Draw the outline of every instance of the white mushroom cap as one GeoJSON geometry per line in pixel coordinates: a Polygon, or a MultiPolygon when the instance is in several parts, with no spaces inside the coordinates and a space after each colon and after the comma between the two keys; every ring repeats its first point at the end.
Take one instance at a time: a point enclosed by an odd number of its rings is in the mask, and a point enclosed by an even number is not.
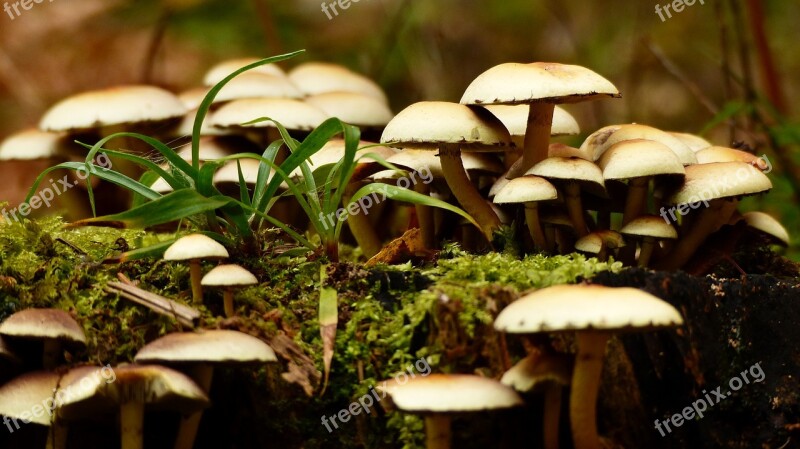
{"type": "Polygon", "coordinates": [[[241,332],[230,330],[205,330],[200,332],[175,333],[167,335],[151,342],[139,350],[135,358],[136,363],[158,363],[165,364],[188,363],[208,363],[232,365],[257,363],[276,362],[277,358],[272,348],[260,339],[241,332]]]}
{"type": "Polygon", "coordinates": [[[665,146],[674,153],[683,166],[697,164],[696,154],[679,139],[668,133],[659,129],[649,126],[638,124],[626,124],[624,125],[613,125],[602,128],[591,135],[584,142],[581,148],[586,151],[593,152],[595,161],[600,159],[607,150],[613,146],[624,141],[645,139],[657,142],[665,146]]]}
{"type": "Polygon", "coordinates": [[[264,121],[249,125],[243,124],[259,118],[266,117],[276,120],[289,130],[311,131],[324,122],[328,117],[323,111],[305,102],[289,99],[274,99],[261,98],[257,99],[245,99],[232,101],[219,108],[210,118],[212,125],[218,127],[245,127],[259,128],[276,127],[272,121],[264,121]]]}
{"type": "Polygon", "coordinates": [[[40,121],[39,128],[45,131],[64,131],[87,130],[106,126],[155,122],[182,117],[188,110],[175,95],[163,89],[152,86],[135,85],[133,86],[121,86],[81,93],[65,99],[53,106],[40,121]]]}
{"type": "Polygon", "coordinates": [[[525,296],[512,303],[499,314],[493,325],[497,331],[512,333],[533,333],[590,330],[619,330],[650,329],[683,325],[683,319],[678,311],[670,304],[642,290],[631,288],[616,288],[597,285],[558,285],[538,290],[525,296]]]}
{"type": "Polygon", "coordinates": [[[56,133],[44,132],[34,128],[29,128],[9,136],[0,143],[0,161],[9,160],[22,160],[45,159],[54,157],[58,155],[61,148],[62,135],[56,133]]]}
{"type": "Polygon", "coordinates": [[[350,92],[327,92],[308,97],[305,101],[321,110],[331,117],[336,117],[344,122],[361,127],[383,127],[391,121],[394,115],[386,104],[373,96],[350,92]]]}
{"type": "MultiPolygon", "coordinates": [[[[524,137],[526,133],[528,116],[530,108],[525,105],[486,105],[485,108],[498,118],[505,125],[512,137],[524,137]]],[[[580,128],[578,123],[572,115],[561,107],[555,106],[551,129],[551,136],[574,135],[580,134],[580,128]]]]}
{"type": "Polygon", "coordinates": [[[543,178],[531,175],[526,175],[511,180],[494,195],[494,204],[519,203],[545,201],[557,199],[558,195],[556,188],[549,182],[543,178]]]}
{"type": "Polygon", "coordinates": [[[223,258],[228,258],[229,254],[225,247],[216,241],[202,234],[193,234],[182,237],[175,242],[164,252],[164,260],[176,261],[196,259],[223,258]]]}
{"type": "Polygon", "coordinates": [[[522,401],[514,390],[494,380],[474,375],[444,374],[431,374],[426,377],[418,376],[402,383],[397,378],[388,381],[377,388],[385,392],[390,396],[392,404],[399,410],[416,413],[448,413],[473,412],[514,407],[522,405],[522,401]]]}
{"type": "Polygon", "coordinates": [[[575,248],[576,250],[592,254],[598,254],[604,249],[617,249],[625,246],[624,240],[620,234],[611,230],[601,230],[590,233],[575,242],[575,248]]]}
{"type": "Polygon", "coordinates": [[[791,240],[789,233],[786,229],[780,222],[770,215],[762,212],[754,211],[743,214],[743,217],[748,226],[752,228],[767,234],[775,238],[785,246],[789,245],[791,240]]]}
{"type": "Polygon", "coordinates": [[[214,99],[214,103],[220,103],[239,99],[258,98],[284,98],[297,99],[302,98],[302,94],[297,87],[292,84],[285,76],[279,76],[260,73],[254,73],[246,72],[229,81],[218,93],[214,99]]]}
{"type": "Polygon", "coordinates": [[[49,339],[85,346],[86,338],[82,328],[72,317],[68,312],[57,309],[38,309],[33,308],[22,310],[13,314],[0,324],[0,334],[10,337],[33,339],[49,339]]]}
{"type": "Polygon", "coordinates": [[[685,182],[681,188],[667,199],[667,204],[688,204],[725,198],[731,198],[752,195],[768,191],[772,188],[772,184],[768,177],[760,170],[752,165],[744,162],[720,162],[716,163],[700,164],[687,167],[685,182]]]}
{"type": "Polygon", "coordinates": [[[603,154],[598,163],[606,180],[619,180],[661,175],[672,175],[683,176],[685,171],[683,166],[675,154],[666,146],[656,141],[639,139],[621,141],[611,146],[603,154]]]}
{"type": "Polygon", "coordinates": [[[572,181],[579,182],[600,190],[605,191],[603,172],[595,163],[580,158],[548,157],[535,165],[525,173],[525,174],[539,176],[549,180],[566,181],[572,181]]]}
{"type": "MultiPolygon", "coordinates": [[[[211,86],[215,85],[231,74],[235,71],[243,67],[255,63],[261,59],[256,58],[238,58],[221,62],[211,68],[206,74],[204,78],[204,85],[211,86]]],[[[264,74],[274,76],[285,76],[285,72],[280,67],[275,64],[264,64],[242,74],[255,73],[264,74]]]]}
{"type": "Polygon", "coordinates": [[[632,220],[620,230],[620,234],[642,237],[652,237],[658,239],[677,239],[678,235],[676,230],[671,224],[666,222],[662,217],[651,215],[642,215],[632,220]]]}
{"type": "Polygon", "coordinates": [[[511,144],[510,136],[501,122],[484,108],[474,108],[449,102],[420,102],[411,105],[399,113],[386,127],[381,138],[382,143],[399,148],[410,147],[418,149],[436,149],[441,144],[460,144],[462,149],[485,149],[502,150],[511,144]]]}
{"type": "Polygon", "coordinates": [[[695,152],[699,164],[704,164],[718,162],[745,162],[755,166],[760,170],[765,171],[769,169],[768,164],[761,158],[750,153],[743,151],[725,147],[715,146],[711,146],[695,152]]]}
{"type": "Polygon", "coordinates": [[[501,383],[509,386],[520,392],[528,392],[544,383],[555,383],[567,387],[571,381],[574,362],[574,357],[563,354],[551,354],[535,355],[531,354],[523,359],[502,375],[501,383]]]}
{"type": "Polygon", "coordinates": [[[352,92],[370,96],[388,105],[388,99],[380,86],[372,80],[345,67],[334,64],[318,62],[309,62],[300,65],[291,70],[288,75],[289,79],[303,92],[307,95],[314,95],[329,92],[352,92]]]}
{"type": "Polygon", "coordinates": [[[693,134],[677,132],[670,132],[671,135],[679,139],[693,151],[696,152],[709,147],[713,145],[710,142],[703,138],[699,136],[693,134]]]}
{"type": "Polygon", "coordinates": [[[220,265],[211,270],[202,278],[201,285],[205,286],[224,287],[245,286],[258,284],[257,278],[250,272],[241,266],[233,264],[227,264],[225,265],[220,265]]]}
{"type": "Polygon", "coordinates": [[[52,397],[61,376],[57,373],[46,371],[40,371],[23,374],[0,387],[0,415],[15,419],[27,419],[36,424],[50,427],[52,418],[48,410],[44,409],[42,404],[45,399],[52,397]],[[36,413],[36,407],[39,408],[40,413],[36,413]]]}

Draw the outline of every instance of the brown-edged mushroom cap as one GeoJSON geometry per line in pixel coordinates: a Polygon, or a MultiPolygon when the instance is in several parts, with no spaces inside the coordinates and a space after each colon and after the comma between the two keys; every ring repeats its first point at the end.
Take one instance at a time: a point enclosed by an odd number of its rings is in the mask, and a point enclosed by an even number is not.
{"type": "Polygon", "coordinates": [[[233,365],[267,363],[277,361],[276,355],[270,346],[258,338],[241,332],[230,330],[204,330],[199,332],[172,333],[151,342],[138,351],[135,357],[136,363],[177,364],[195,364],[193,363],[233,365]]]}
{"type": "Polygon", "coordinates": [[[768,177],[760,170],[752,165],[744,162],[715,162],[717,163],[699,164],[686,167],[685,176],[685,181],[681,188],[667,199],[668,204],[690,204],[717,199],[741,197],[766,192],[772,188],[772,184],[768,177]]]}
{"type": "Polygon", "coordinates": [[[790,236],[788,231],[780,222],[770,215],[759,211],[752,211],[743,214],[743,218],[749,227],[761,232],[773,238],[776,243],[782,246],[790,246],[790,236]]]}
{"type": "Polygon", "coordinates": [[[350,92],[327,92],[307,97],[305,101],[321,110],[331,117],[335,117],[346,123],[361,127],[372,128],[381,128],[390,122],[394,115],[386,103],[373,96],[350,92]]]}
{"type": "Polygon", "coordinates": [[[108,126],[157,122],[182,117],[188,110],[175,95],[163,89],[153,86],[136,85],[132,86],[121,86],[81,93],[63,100],[48,110],[40,122],[39,127],[45,131],[74,131],[89,130],[108,126]]]}
{"type": "Polygon", "coordinates": [[[626,124],[624,125],[614,125],[602,128],[591,135],[584,141],[582,148],[587,151],[593,151],[595,160],[599,160],[608,149],[621,142],[632,140],[648,140],[658,142],[673,152],[681,164],[685,166],[697,163],[696,155],[691,149],[679,139],[664,131],[650,126],[638,124],[626,124]]]}
{"type": "Polygon", "coordinates": [[[43,364],[46,369],[53,369],[61,359],[61,351],[64,346],[79,349],[86,347],[86,338],[82,328],[72,317],[68,312],[56,309],[25,309],[10,316],[0,324],[0,335],[11,338],[17,338],[43,341],[44,345],[43,356],[43,364]]]}
{"type": "Polygon", "coordinates": [[[578,239],[575,243],[575,249],[587,253],[597,255],[599,260],[604,261],[607,259],[609,250],[621,248],[625,246],[624,240],[620,234],[615,231],[609,230],[599,230],[588,234],[578,239]]]}
{"type": "Polygon", "coordinates": [[[469,180],[461,158],[462,150],[502,151],[511,145],[510,135],[500,121],[485,109],[444,102],[420,102],[412,105],[400,112],[385,128],[381,140],[385,144],[401,148],[438,149],[441,163],[448,185],[462,206],[481,226],[485,237],[491,242],[495,230],[499,229],[500,221],[492,209],[469,180]]]}
{"type": "MultiPolygon", "coordinates": [[[[207,87],[215,85],[234,72],[241,68],[259,61],[257,58],[238,58],[224,61],[223,61],[212,67],[204,76],[204,83],[207,87]]],[[[276,76],[286,76],[285,72],[275,64],[265,64],[244,72],[244,74],[255,73],[276,76]]]]}
{"type": "Polygon", "coordinates": [[[189,261],[191,283],[194,304],[202,304],[202,293],[200,260],[228,258],[229,254],[225,247],[209,237],[202,234],[190,234],[179,239],[172,244],[164,253],[164,260],[171,261],[189,261]]]}
{"type": "Polygon", "coordinates": [[[258,279],[250,272],[241,266],[233,264],[226,264],[217,266],[205,275],[201,281],[201,285],[211,287],[220,287],[224,289],[224,308],[226,316],[230,318],[235,315],[235,311],[233,303],[233,288],[249,286],[258,284],[258,279]]]}
{"type": "Polygon", "coordinates": [[[705,164],[717,162],[744,162],[750,164],[763,171],[767,171],[770,167],[764,159],[747,152],[730,148],[717,146],[711,146],[696,152],[697,159],[699,164],[705,164]]]}
{"type": "Polygon", "coordinates": [[[377,387],[380,391],[385,391],[391,399],[392,405],[401,411],[424,414],[429,413],[452,413],[475,412],[513,407],[522,405],[522,401],[514,390],[494,380],[475,375],[453,374],[431,374],[424,377],[420,376],[401,382],[396,379],[391,379],[377,387]]]}
{"type": "Polygon", "coordinates": [[[651,215],[644,215],[636,218],[620,229],[620,233],[631,238],[641,241],[638,263],[639,267],[647,267],[658,240],[674,240],[678,238],[677,231],[674,226],[666,221],[662,217],[651,215]]]}
{"type": "Polygon", "coordinates": [[[314,95],[329,92],[353,92],[373,97],[384,103],[388,104],[388,99],[380,86],[372,80],[345,67],[336,64],[317,62],[309,62],[300,65],[291,70],[288,75],[289,79],[303,92],[307,95],[314,95]]]}

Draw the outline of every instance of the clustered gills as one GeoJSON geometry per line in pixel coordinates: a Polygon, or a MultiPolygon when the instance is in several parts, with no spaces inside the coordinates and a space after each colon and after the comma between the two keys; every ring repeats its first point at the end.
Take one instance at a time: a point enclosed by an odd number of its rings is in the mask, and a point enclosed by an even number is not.
{"type": "MultiPolygon", "coordinates": [[[[401,170],[364,169],[354,188],[371,182],[392,184],[450,202],[466,211],[479,227],[422,204],[382,204],[350,215],[347,221],[356,243],[367,258],[378,254],[388,240],[418,226],[423,248],[434,250],[450,239],[471,250],[490,250],[507,227],[516,226],[517,245],[529,252],[564,254],[580,251],[604,260],[612,257],[627,264],[673,270],[690,264],[698,248],[716,234],[737,226],[768,237],[775,244],[788,245],[788,233],[775,219],[761,212],[738,213],[741,198],[770,191],[769,162],[744,151],[714,145],[700,137],[639,124],[610,125],[591,133],[578,148],[551,141],[553,137],[581,134],[577,121],[558,105],[621,97],[615,85],[586,67],[553,63],[504,63],[482,73],[467,88],[460,103],[426,101],[412,104],[394,116],[383,91],[372,81],[341,66],[310,61],[285,72],[276,65],[264,65],[236,77],[219,92],[200,131],[199,162],[186,150],[179,153],[185,160],[201,164],[236,153],[261,151],[282,136],[273,121],[249,122],[263,116],[279,121],[294,138],[301,139],[331,116],[362,128],[361,146],[401,170]]],[[[554,354],[532,344],[528,355],[498,380],[471,374],[431,374],[400,383],[390,380],[382,384],[388,407],[425,416],[428,448],[450,448],[453,415],[519,406],[523,401],[517,392],[542,391],[545,396],[545,417],[541,424],[544,448],[558,449],[562,390],[569,386],[569,423],[576,449],[600,449],[595,413],[606,341],[618,332],[644,332],[683,325],[679,312],[663,301],[637,289],[575,285],[544,288],[514,301],[497,315],[495,330],[511,334],[572,334],[577,344],[577,355],[554,354]]],[[[216,365],[257,366],[277,360],[271,348],[259,339],[233,331],[207,330],[167,335],[151,342],[136,355],[134,364],[115,367],[113,377],[96,375],[98,366],[57,370],[68,347],[85,345],[86,337],[66,312],[38,309],[21,311],[0,324],[0,357],[14,364],[16,341],[35,340],[43,343],[41,370],[23,375],[0,388],[0,415],[53,427],[47,447],[64,447],[69,424],[99,410],[119,410],[123,449],[141,449],[144,413],[152,406],[184,413],[175,448],[191,449],[216,365]],[[28,412],[58,389],[71,390],[43,419],[28,412]]],[[[203,86],[176,95],[153,86],[125,86],[76,95],[57,104],[42,118],[39,130],[27,130],[0,146],[0,159],[55,162],[81,159],[81,149],[67,143],[78,135],[107,136],[119,131],[144,132],[178,141],[191,133],[196,112],[210,87],[254,59],[222,62],[207,73],[203,86]]],[[[204,303],[203,287],[221,290],[226,317],[236,317],[235,290],[263,282],[236,264],[221,264],[204,274],[204,263],[231,258],[227,248],[203,234],[191,234],[175,242],[163,256],[168,262],[188,264],[194,306],[204,303]]],[[[219,169],[213,181],[221,191],[237,195],[242,181],[252,187],[257,181],[259,162],[244,159],[219,169]]],[[[291,197],[281,197],[272,213],[299,229],[307,227],[291,197]]],[[[344,141],[334,139],[309,159],[314,166],[335,163],[345,154],[344,141]]],[[[142,174],[120,160],[114,169],[133,177],[142,174]]],[[[160,194],[172,191],[170,185],[156,178],[151,188],[160,194]]],[[[87,212],[76,205],[69,210],[78,218],[87,212]]],[[[133,140],[125,150],[139,151],[133,140]]],[[[62,206],[75,199],[64,196],[62,206]]]]}

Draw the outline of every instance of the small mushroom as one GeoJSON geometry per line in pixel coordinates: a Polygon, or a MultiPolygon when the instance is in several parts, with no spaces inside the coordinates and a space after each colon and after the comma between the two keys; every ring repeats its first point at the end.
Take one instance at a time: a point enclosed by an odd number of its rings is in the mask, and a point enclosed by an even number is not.
{"type": "MultiPolygon", "coordinates": [[[[204,391],[209,393],[212,381],[214,367],[219,366],[238,367],[255,366],[278,361],[271,347],[259,339],[237,331],[227,330],[206,330],[201,332],[191,333],[172,333],[153,341],[141,348],[135,357],[136,363],[154,363],[175,366],[191,371],[191,376],[204,391]]],[[[182,419],[174,449],[192,449],[202,415],[202,410],[182,419]]]]}
{"type": "Polygon", "coordinates": [[[25,309],[13,314],[0,324],[0,335],[10,339],[15,338],[26,340],[37,340],[43,342],[42,364],[44,369],[54,369],[61,361],[63,348],[81,349],[86,346],[86,338],[82,328],[72,317],[68,312],[56,309],[25,309]]]}
{"type": "MultiPolygon", "coordinates": [[[[217,84],[237,70],[246,66],[260,61],[260,58],[235,58],[220,62],[207,71],[203,79],[203,84],[207,86],[213,86],[217,84]]],[[[286,73],[276,64],[264,64],[251,69],[244,73],[255,73],[281,77],[285,77],[286,73]]]]}
{"type": "Polygon", "coordinates": [[[606,344],[614,332],[631,331],[641,332],[683,325],[683,320],[679,312],[670,304],[641,290],[630,288],[615,288],[596,285],[580,285],[559,285],[538,290],[515,301],[501,311],[494,323],[495,329],[501,332],[524,334],[563,332],[576,332],[577,352],[571,385],[570,408],[571,427],[575,449],[600,449],[600,442],[597,431],[596,406],[601,377],[606,344]]]}
{"type": "Polygon", "coordinates": [[[201,284],[202,276],[200,262],[202,260],[229,258],[228,251],[220,244],[214,240],[202,234],[193,234],[182,237],[175,242],[164,252],[164,260],[173,261],[189,261],[190,273],[193,301],[196,304],[202,304],[202,288],[201,284]]]}
{"type": "Polygon", "coordinates": [[[279,122],[291,133],[296,137],[300,134],[310,132],[330,117],[319,109],[303,101],[285,98],[252,98],[231,101],[221,106],[208,118],[212,126],[242,133],[259,145],[265,148],[272,142],[282,138],[274,122],[270,121],[263,121],[247,125],[243,125],[257,118],[268,117],[279,122]]]}
{"type": "Polygon", "coordinates": [[[670,224],[660,217],[651,215],[645,215],[636,218],[620,229],[620,233],[633,239],[640,240],[640,251],[638,259],[638,266],[644,268],[648,267],[655,248],[659,240],[674,240],[678,238],[677,230],[670,224]]]}
{"type": "Polygon", "coordinates": [[[415,377],[402,383],[396,379],[387,381],[377,388],[389,395],[391,405],[400,411],[423,415],[425,419],[427,449],[449,449],[451,445],[451,423],[452,415],[457,413],[476,412],[515,407],[522,405],[522,400],[514,390],[494,380],[474,375],[446,374],[432,374],[425,377],[415,377]]]}
{"type": "Polygon", "coordinates": [[[384,127],[390,122],[394,115],[388,105],[383,101],[373,96],[360,93],[336,91],[338,92],[327,92],[314,95],[305,99],[306,102],[318,108],[331,117],[335,117],[346,123],[359,127],[362,132],[362,138],[367,140],[378,139],[384,127]]]}
{"type": "Polygon", "coordinates": [[[601,261],[607,261],[609,254],[609,250],[613,250],[625,247],[625,242],[621,235],[615,231],[607,230],[599,230],[591,233],[579,239],[575,243],[575,249],[586,253],[593,254],[601,261]]]}
{"type": "Polygon", "coordinates": [[[259,284],[257,278],[250,272],[239,265],[231,264],[217,266],[205,275],[200,283],[204,286],[223,288],[224,294],[224,307],[225,315],[229,318],[235,316],[234,299],[234,289],[238,287],[242,287],[259,284]]]}
{"type": "Polygon", "coordinates": [[[46,410],[42,402],[52,397],[58,385],[61,375],[48,371],[37,371],[23,374],[0,387],[0,415],[5,417],[4,423],[10,433],[20,430],[22,424],[32,423],[42,426],[51,427],[48,432],[46,449],[66,449],[66,433],[61,429],[56,429],[51,415],[53,410],[46,410]]]}
{"type": "Polygon", "coordinates": [[[316,62],[309,62],[298,65],[288,72],[288,77],[301,91],[310,96],[330,92],[350,92],[370,96],[384,103],[389,104],[386,95],[379,85],[372,80],[343,66],[330,63],[316,62]]]}
{"type": "Polygon", "coordinates": [[[540,221],[538,203],[558,199],[558,194],[554,186],[545,179],[537,176],[525,175],[511,180],[494,196],[494,204],[525,203],[525,220],[532,239],[535,244],[539,249],[551,252],[553,248],[549,245],[540,221]]]}
{"type": "Polygon", "coordinates": [[[772,243],[780,246],[787,247],[790,245],[790,237],[789,233],[786,229],[780,222],[770,215],[762,212],[754,211],[746,213],[742,216],[748,227],[768,237],[772,243]]]}

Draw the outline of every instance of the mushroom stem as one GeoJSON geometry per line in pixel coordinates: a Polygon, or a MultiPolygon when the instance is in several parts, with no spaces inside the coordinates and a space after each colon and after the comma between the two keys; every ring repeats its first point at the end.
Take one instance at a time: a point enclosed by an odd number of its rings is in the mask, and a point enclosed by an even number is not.
{"type": "Polygon", "coordinates": [[[198,259],[193,259],[189,261],[190,271],[190,277],[193,301],[194,304],[198,305],[202,304],[202,284],[201,286],[202,276],[200,262],[198,259]]]}
{"type": "Polygon", "coordinates": [[[441,414],[433,414],[425,417],[426,437],[426,449],[450,449],[451,445],[451,419],[449,416],[441,414]]]}
{"type": "Polygon", "coordinates": [[[126,403],[121,406],[121,449],[143,449],[143,432],[144,410],[144,403],[131,401],[126,403]]]}
{"type": "MultiPolygon", "coordinates": [[[[423,243],[426,249],[435,249],[437,246],[435,231],[435,226],[434,213],[431,207],[419,204],[416,204],[415,207],[423,243]]],[[[430,189],[429,185],[423,182],[417,182],[414,187],[415,192],[428,196],[430,195],[430,189]]]]}
{"type": "Polygon", "coordinates": [[[48,438],[46,444],[46,449],[65,449],[66,447],[68,432],[68,427],[59,423],[57,420],[50,428],[48,432],[48,438]]]}
{"type": "Polygon", "coordinates": [[[596,415],[597,398],[600,385],[606,344],[610,336],[608,333],[595,331],[579,331],[576,336],[578,349],[572,382],[572,389],[570,399],[570,409],[571,427],[575,449],[600,449],[600,442],[597,430],[596,415]]]}
{"type": "Polygon", "coordinates": [[[688,262],[710,234],[716,231],[721,223],[726,223],[733,214],[736,208],[724,207],[727,202],[723,199],[718,199],[710,202],[710,207],[703,210],[694,225],[689,229],[688,233],[681,238],[665,259],[658,264],[658,268],[669,270],[675,270],[683,266],[688,262]]]}
{"type": "Polygon", "coordinates": [[[540,250],[550,251],[547,238],[544,233],[539,217],[538,206],[536,202],[529,202],[525,204],[525,217],[527,226],[536,247],[540,250]]]}
{"type": "Polygon", "coordinates": [[[641,247],[638,262],[638,266],[642,268],[647,268],[655,248],[655,239],[652,237],[644,237],[643,241],[641,242],[640,249],[641,247]]]}
{"type": "Polygon", "coordinates": [[[564,186],[565,200],[571,222],[572,222],[578,238],[585,237],[588,233],[587,225],[586,223],[582,204],[580,188],[579,184],[574,182],[569,182],[564,186]]]}
{"type": "Polygon", "coordinates": [[[224,309],[225,314],[227,318],[231,318],[231,317],[235,316],[234,301],[234,294],[232,289],[226,288],[223,293],[224,309]]]}
{"type": "Polygon", "coordinates": [[[42,362],[44,370],[53,370],[58,366],[61,358],[62,346],[60,342],[56,339],[51,339],[49,338],[44,340],[42,362]]]}
{"type": "Polygon", "coordinates": [[[509,179],[520,176],[537,163],[547,158],[555,104],[551,103],[531,103],[529,112],[523,151],[523,161],[519,166],[518,172],[510,173],[509,179]]]}
{"type": "Polygon", "coordinates": [[[638,177],[630,180],[628,186],[628,192],[623,215],[622,226],[626,225],[632,220],[643,214],[644,206],[646,204],[649,184],[649,177],[638,177]]]}
{"type": "MultiPolygon", "coordinates": [[[[175,444],[174,449],[192,449],[195,441],[200,422],[204,412],[199,411],[181,419],[175,444]]],[[[196,383],[204,392],[209,393],[211,384],[213,379],[213,367],[210,365],[203,364],[201,365],[196,365],[191,376],[196,383]]]]}
{"type": "MultiPolygon", "coordinates": [[[[348,214],[347,223],[350,230],[358,245],[361,249],[365,257],[369,259],[379,252],[382,247],[382,243],[368,216],[369,212],[365,213],[361,209],[355,214],[348,214]]],[[[364,184],[360,182],[355,182],[347,185],[345,195],[343,195],[343,204],[345,207],[349,204],[353,194],[364,184]]]]}
{"type": "Polygon", "coordinates": [[[544,408],[543,431],[544,449],[559,449],[559,430],[562,390],[562,386],[552,383],[546,387],[544,399],[544,408]]]}
{"type": "Polygon", "coordinates": [[[491,207],[481,195],[470,181],[464,168],[461,158],[461,151],[458,144],[442,144],[439,149],[442,168],[444,175],[449,187],[461,205],[480,225],[483,233],[490,243],[492,242],[494,233],[501,225],[499,218],[491,207]]]}

